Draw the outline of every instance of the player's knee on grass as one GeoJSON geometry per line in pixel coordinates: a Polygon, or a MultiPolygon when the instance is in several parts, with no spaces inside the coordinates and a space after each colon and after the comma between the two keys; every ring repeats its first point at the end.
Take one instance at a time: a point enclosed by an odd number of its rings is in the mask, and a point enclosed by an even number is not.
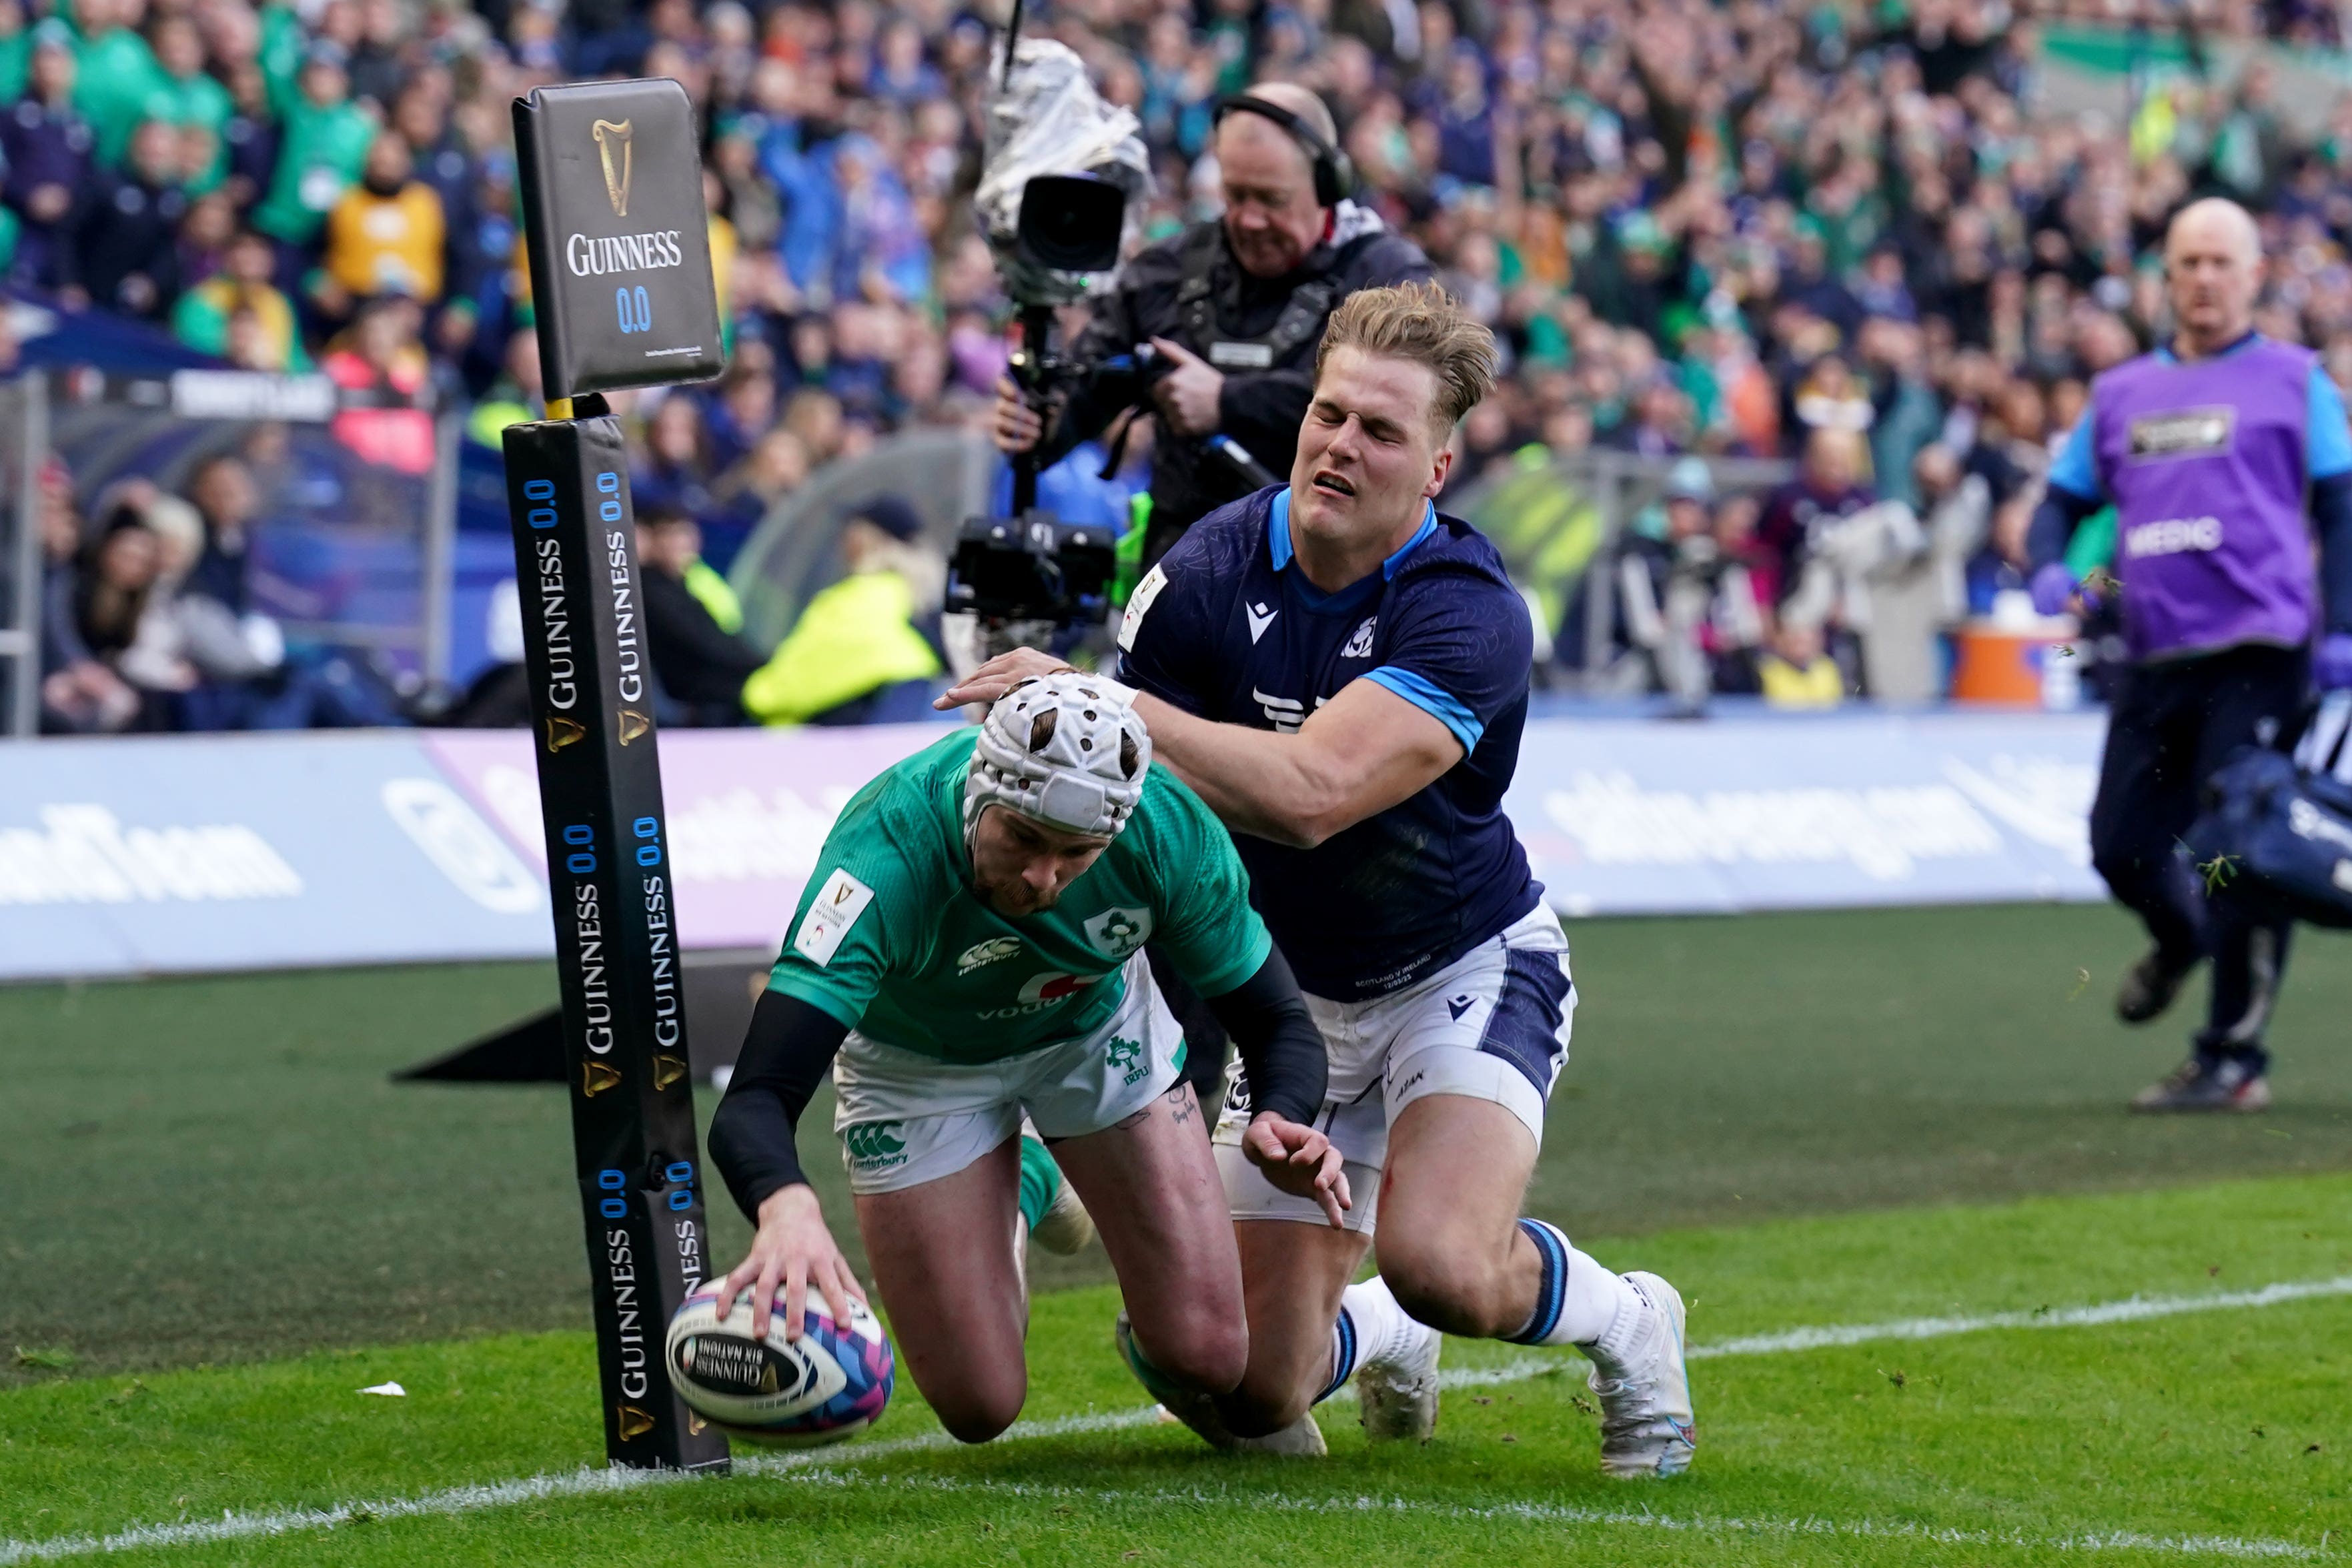
{"type": "Polygon", "coordinates": [[[961,1443],[973,1444],[988,1442],[1008,1429],[1017,1418],[1025,1399],[1025,1378],[974,1380],[938,1393],[924,1388],[924,1396],[950,1435],[961,1443]]]}
{"type": "Polygon", "coordinates": [[[1301,1377],[1282,1373],[1257,1375],[1259,1369],[1253,1368],[1233,1393],[1219,1399],[1218,1411],[1229,1430],[1237,1437],[1265,1437],[1294,1425],[1310,1408],[1322,1380],[1320,1376],[1301,1377]]]}
{"type": "Polygon", "coordinates": [[[1249,1345],[1246,1326],[1238,1317],[1224,1322],[1219,1314],[1185,1315],[1171,1312],[1161,1322],[1134,1323],[1138,1345],[1157,1371],[1175,1381],[1212,1395],[1228,1395],[1240,1384],[1246,1369],[1249,1345]]]}

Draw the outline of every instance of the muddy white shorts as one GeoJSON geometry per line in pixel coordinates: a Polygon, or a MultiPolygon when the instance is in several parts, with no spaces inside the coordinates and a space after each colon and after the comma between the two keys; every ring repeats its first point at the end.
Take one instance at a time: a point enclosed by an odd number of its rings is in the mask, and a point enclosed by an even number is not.
{"type": "Polygon", "coordinates": [[[1108,1127],[1144,1108],[1176,1083],[1183,1059],[1181,1032],[1155,988],[1144,956],[1139,952],[1125,967],[1126,997],[1111,1019],[1087,1034],[983,1064],[954,1064],[850,1033],[835,1061],[834,1076],[837,1098],[835,1123],[853,1191],[861,1195],[898,1190],[954,1175],[1017,1134],[1024,1111],[1045,1139],[1080,1136],[1108,1127]]]}
{"type": "MultiPolygon", "coordinates": [[[[1305,998],[1330,1053],[1327,1102],[1316,1124],[1342,1152],[1353,1205],[1346,1218],[1349,1230],[1372,1231],[1391,1122],[1408,1104],[1428,1095],[1449,1094],[1492,1102],[1508,1108],[1541,1145],[1546,1102],[1568,1054],[1575,1002],[1567,939],[1556,915],[1542,904],[1457,961],[1411,987],[1366,1001],[1342,1004],[1310,995],[1305,998]]],[[[1234,1218],[1326,1222],[1316,1202],[1277,1190],[1244,1156],[1239,1144],[1251,1115],[1248,1084],[1237,1061],[1229,1070],[1227,1099],[1215,1131],[1216,1154],[1234,1218]]]]}

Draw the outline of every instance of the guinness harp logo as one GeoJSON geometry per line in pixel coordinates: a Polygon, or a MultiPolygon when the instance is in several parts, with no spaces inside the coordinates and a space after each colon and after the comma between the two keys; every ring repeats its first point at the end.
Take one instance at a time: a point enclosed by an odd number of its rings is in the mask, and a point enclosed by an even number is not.
{"type": "Polygon", "coordinates": [[[652,723],[647,716],[636,710],[625,707],[619,711],[618,733],[620,744],[625,747],[648,732],[652,723]]]}
{"type": "Polygon", "coordinates": [[[626,217],[631,182],[633,123],[628,120],[614,122],[599,119],[593,123],[592,133],[599,148],[604,183],[612,210],[616,217],[626,217]]]}
{"type": "Polygon", "coordinates": [[[654,1059],[654,1083],[656,1091],[666,1090],[685,1076],[688,1070],[687,1063],[677,1056],[667,1054],[656,1054],[654,1059]]]}
{"type": "Polygon", "coordinates": [[[653,1430],[656,1424],[653,1417],[642,1408],[625,1404],[617,1406],[617,1427],[620,1437],[625,1440],[634,1439],[653,1430]]]}
{"type": "Polygon", "coordinates": [[[551,716],[547,719],[548,734],[548,749],[552,753],[584,738],[585,727],[578,721],[560,716],[551,716]]]}
{"type": "Polygon", "coordinates": [[[592,1097],[617,1086],[623,1079],[619,1070],[602,1062],[591,1061],[583,1063],[583,1094],[592,1097]]]}

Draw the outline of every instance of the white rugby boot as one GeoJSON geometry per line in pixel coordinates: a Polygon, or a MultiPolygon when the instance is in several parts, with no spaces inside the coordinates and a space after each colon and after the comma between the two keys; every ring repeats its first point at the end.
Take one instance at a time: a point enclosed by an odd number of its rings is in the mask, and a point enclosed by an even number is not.
{"type": "Polygon", "coordinates": [[[1162,1419],[1182,1424],[1219,1451],[1267,1453],[1293,1457],[1323,1458],[1328,1451],[1311,1411],[1280,1431],[1256,1437],[1237,1437],[1225,1426],[1212,1396],[1172,1382],[1143,1356],[1135,1343],[1128,1312],[1123,1308],[1117,1316],[1114,1331],[1116,1347],[1131,1374],[1158,1402],[1162,1419]]]}
{"type": "Polygon", "coordinates": [[[1588,1382],[1601,1407],[1601,1469],[1610,1477],[1628,1479],[1677,1475],[1687,1469],[1694,1457],[1696,1438],[1694,1410],[1685,1357],[1685,1309],[1677,1291],[1664,1280],[1644,1270],[1621,1276],[1643,1301],[1642,1315],[1622,1354],[1606,1354],[1596,1346],[1586,1348],[1594,1364],[1588,1382]]]}
{"type": "Polygon", "coordinates": [[[1360,1367],[1355,1379],[1360,1399],[1360,1420],[1369,1441],[1377,1442],[1409,1440],[1424,1445],[1431,1440],[1437,1422],[1440,1391],[1438,1367],[1444,1335],[1424,1324],[1411,1322],[1413,1336],[1403,1349],[1380,1360],[1368,1360],[1360,1367]]]}

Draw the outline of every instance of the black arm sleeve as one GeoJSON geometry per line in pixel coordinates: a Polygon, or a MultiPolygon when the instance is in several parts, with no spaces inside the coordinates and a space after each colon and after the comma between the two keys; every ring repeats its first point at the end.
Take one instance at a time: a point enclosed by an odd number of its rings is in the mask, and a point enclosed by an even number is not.
{"type": "Polygon", "coordinates": [[[2312,486],[2311,510],[2320,542],[2319,582],[2322,614],[2326,629],[2331,632],[2352,632],[2352,472],[2315,480],[2312,486]]]}
{"type": "Polygon", "coordinates": [[[1208,1008],[1233,1038],[1248,1080],[1254,1111],[1272,1111],[1294,1122],[1311,1124],[1321,1108],[1327,1089],[1328,1054],[1289,967],[1278,948],[1270,948],[1265,961],[1250,978],[1233,990],[1207,999],[1208,1008]]]}
{"type": "Polygon", "coordinates": [[[2105,500],[2081,497],[2053,483],[2048,486],[2030,524],[2026,541],[2029,572],[2062,559],[2078,525],[2107,504],[2105,500]]]}
{"type": "Polygon", "coordinates": [[[761,996],[727,1091],[713,1118],[709,1137],[709,1157],[743,1213],[756,1224],[759,1204],[779,1188],[806,1181],[794,1147],[795,1126],[849,1030],[824,1010],[801,999],[770,990],[761,996]]]}

